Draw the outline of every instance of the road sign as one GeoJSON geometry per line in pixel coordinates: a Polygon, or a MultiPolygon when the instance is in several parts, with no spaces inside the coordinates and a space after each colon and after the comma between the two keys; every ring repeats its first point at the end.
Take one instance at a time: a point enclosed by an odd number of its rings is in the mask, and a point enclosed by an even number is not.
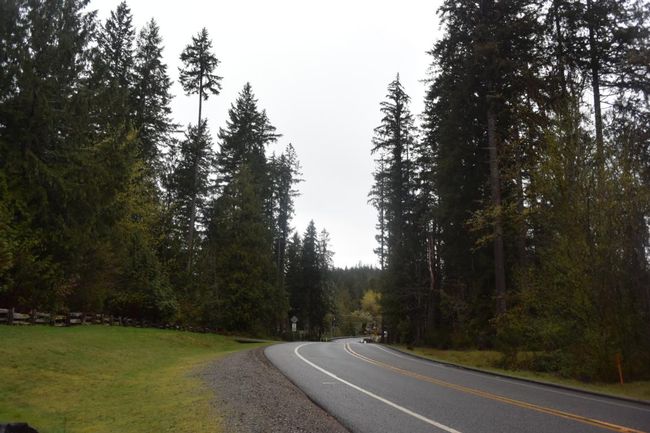
{"type": "Polygon", "coordinates": [[[295,332],[293,333],[297,332],[297,327],[296,323],[292,323],[292,332],[295,332]]]}
{"type": "Polygon", "coordinates": [[[298,320],[299,319],[295,316],[294,316],[290,319],[293,324],[296,324],[298,320]]]}

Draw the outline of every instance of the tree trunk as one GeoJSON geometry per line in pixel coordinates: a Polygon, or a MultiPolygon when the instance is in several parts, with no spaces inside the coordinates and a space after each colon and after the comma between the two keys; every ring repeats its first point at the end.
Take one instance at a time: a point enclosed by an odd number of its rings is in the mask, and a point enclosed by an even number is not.
{"type": "MultiPolygon", "coordinates": [[[[516,224],[517,231],[516,240],[516,244],[518,259],[518,263],[522,268],[526,265],[527,261],[526,243],[527,237],[527,229],[526,220],[524,216],[525,210],[524,168],[525,163],[524,158],[523,144],[518,129],[515,129],[514,134],[515,139],[518,145],[518,151],[516,157],[516,190],[517,210],[518,220],[516,224]]],[[[527,135],[528,139],[532,141],[533,133],[530,124],[528,122],[527,135]]],[[[528,102],[528,108],[531,109],[530,99],[528,102]]]]}
{"type": "Polygon", "coordinates": [[[436,328],[439,320],[439,294],[437,290],[437,286],[436,273],[437,273],[436,258],[437,253],[436,250],[433,229],[427,234],[427,262],[430,281],[430,292],[427,318],[426,322],[428,327],[432,329],[436,328]]]}
{"type": "Polygon", "coordinates": [[[190,273],[192,269],[193,254],[194,246],[194,236],[196,215],[197,199],[198,194],[196,190],[198,179],[198,172],[200,156],[199,141],[202,135],[202,125],[201,121],[202,113],[202,79],[203,71],[201,70],[199,81],[199,106],[198,115],[197,134],[195,142],[195,155],[193,179],[194,184],[190,210],[190,219],[188,231],[188,255],[187,272],[190,273]]]}
{"type": "Polygon", "coordinates": [[[600,92],[600,62],[597,45],[595,28],[594,15],[592,0],[587,0],[587,6],[590,54],[591,81],[593,94],[594,116],[594,121],[596,133],[596,166],[599,176],[599,180],[602,180],[604,165],[604,150],[603,127],[600,92]]]}
{"type": "Polygon", "coordinates": [[[495,210],[494,233],[494,259],[495,281],[496,309],[497,316],[506,312],[506,301],[505,297],[506,293],[505,280],[504,257],[503,232],[501,210],[501,197],[499,167],[496,133],[496,116],[494,104],[494,95],[488,95],[488,110],[487,114],[488,130],[488,140],[490,175],[490,180],[492,204],[495,210]]]}
{"type": "MultiPolygon", "coordinates": [[[[379,206],[379,215],[380,245],[380,268],[382,271],[385,269],[386,259],[386,247],[385,243],[386,237],[385,209],[386,205],[385,190],[385,179],[381,179],[379,183],[379,198],[378,202],[379,206]]],[[[382,157],[380,164],[380,172],[383,176],[385,169],[385,165],[382,157]]]]}
{"type": "Polygon", "coordinates": [[[487,98],[487,129],[489,158],[491,198],[493,208],[495,213],[494,222],[494,263],[495,283],[496,317],[506,312],[506,296],[504,258],[503,231],[501,209],[501,196],[499,162],[496,131],[496,109],[495,104],[498,97],[495,91],[495,85],[498,74],[498,54],[494,37],[494,27],[499,24],[494,22],[493,11],[493,0],[480,0],[481,14],[484,27],[483,43],[492,48],[485,55],[485,63],[484,67],[486,72],[485,80],[488,87],[487,98]]]}
{"type": "Polygon", "coordinates": [[[555,34],[557,46],[556,51],[556,59],[558,67],[559,82],[560,88],[560,95],[563,100],[567,94],[567,86],[565,70],[564,40],[561,25],[559,0],[554,0],[553,5],[554,18],[555,34]]]}

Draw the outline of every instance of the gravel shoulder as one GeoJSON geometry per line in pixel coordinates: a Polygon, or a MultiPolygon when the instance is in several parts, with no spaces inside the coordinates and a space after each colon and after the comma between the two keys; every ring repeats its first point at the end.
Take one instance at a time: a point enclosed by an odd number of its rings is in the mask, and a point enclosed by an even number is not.
{"type": "Polygon", "coordinates": [[[199,375],[215,393],[214,405],[222,416],[223,431],[229,433],[266,433],[270,432],[287,433],[309,432],[314,433],[350,433],[338,421],[314,403],[266,359],[263,348],[259,348],[235,353],[210,363],[199,375]]]}

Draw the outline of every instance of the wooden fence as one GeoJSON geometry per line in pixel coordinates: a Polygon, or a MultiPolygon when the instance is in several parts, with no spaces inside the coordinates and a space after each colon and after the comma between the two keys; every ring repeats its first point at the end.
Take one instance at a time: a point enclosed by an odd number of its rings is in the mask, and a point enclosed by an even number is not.
{"type": "Polygon", "coordinates": [[[41,312],[34,310],[27,312],[19,312],[14,309],[0,308],[0,324],[13,325],[47,325],[61,327],[88,325],[123,326],[165,329],[170,329],[193,332],[210,333],[223,333],[218,330],[205,327],[189,326],[179,324],[161,323],[156,323],[119,316],[80,312],[70,312],[63,314],[58,314],[41,312]]]}

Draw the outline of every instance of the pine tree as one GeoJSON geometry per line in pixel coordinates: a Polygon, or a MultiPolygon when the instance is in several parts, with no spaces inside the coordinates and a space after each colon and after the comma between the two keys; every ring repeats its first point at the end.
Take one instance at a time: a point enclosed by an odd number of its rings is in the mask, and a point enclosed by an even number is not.
{"type": "Polygon", "coordinates": [[[384,157],[381,156],[375,159],[376,167],[373,176],[375,181],[369,194],[369,203],[374,206],[378,213],[378,221],[375,228],[379,231],[375,237],[378,245],[373,251],[378,257],[380,269],[385,270],[388,254],[387,224],[388,190],[388,186],[387,182],[389,178],[384,157]]]}
{"type": "MultiPolygon", "coordinates": [[[[76,289],[84,262],[84,254],[90,254],[95,247],[93,239],[81,238],[91,230],[90,222],[99,215],[95,212],[108,191],[101,197],[87,195],[94,185],[77,184],[76,180],[84,176],[82,170],[75,171],[71,168],[86,152],[80,150],[89,145],[85,142],[88,132],[87,100],[83,90],[83,78],[88,66],[87,54],[92,34],[94,14],[85,12],[88,1],[70,1],[65,3],[47,2],[4,2],[0,28],[0,66],[1,72],[0,118],[0,170],[6,180],[5,209],[9,216],[14,234],[11,242],[19,253],[5,277],[12,281],[11,289],[3,300],[7,304],[26,307],[59,305],[76,289]],[[87,209],[87,219],[82,219],[81,209],[87,209]]],[[[87,173],[95,167],[82,167],[87,173]]]]}
{"type": "Polygon", "coordinates": [[[402,328],[402,338],[417,338],[415,330],[418,320],[415,316],[419,307],[413,303],[418,297],[416,288],[419,284],[415,271],[417,264],[418,249],[416,245],[416,235],[414,215],[414,189],[415,175],[413,166],[415,137],[413,118],[408,107],[410,100],[399,80],[399,75],[389,85],[386,100],[381,103],[382,122],[375,130],[373,153],[380,153],[379,168],[375,173],[375,184],[371,193],[376,206],[380,212],[380,229],[385,230],[378,240],[387,242],[382,249],[385,255],[385,285],[382,299],[386,323],[393,329],[402,328]]]}
{"type": "Polygon", "coordinates": [[[496,48],[498,43],[495,33],[497,24],[496,11],[493,4],[495,0],[482,0],[480,16],[481,20],[478,29],[478,43],[482,45],[479,51],[487,62],[485,67],[484,78],[486,89],[487,106],[486,117],[490,174],[489,179],[492,205],[495,213],[493,237],[496,314],[500,315],[506,313],[506,291],[503,231],[501,176],[499,152],[499,145],[497,135],[497,110],[496,101],[499,97],[497,80],[500,64],[497,59],[498,53],[496,48]]]}
{"type": "MultiPolygon", "coordinates": [[[[211,183],[209,177],[215,158],[207,125],[207,121],[204,120],[201,128],[190,125],[184,140],[180,144],[180,154],[178,163],[174,170],[172,182],[173,182],[174,200],[176,204],[177,220],[176,224],[180,228],[183,239],[193,238],[196,231],[196,221],[203,221],[207,209],[211,183]]],[[[193,262],[195,251],[192,244],[186,243],[185,248],[188,263],[193,262]]]]}
{"type": "Polygon", "coordinates": [[[15,95],[18,90],[16,87],[17,78],[20,72],[21,58],[24,54],[24,44],[27,38],[28,27],[26,24],[25,12],[27,1],[7,1],[0,3],[0,100],[4,101],[10,97],[15,95]]]}
{"type": "Polygon", "coordinates": [[[94,115],[99,135],[103,136],[117,130],[126,131],[132,118],[134,108],[131,104],[134,81],[134,55],[133,44],[135,37],[135,30],[133,26],[131,12],[126,2],[121,2],[111,14],[99,31],[97,37],[97,47],[93,62],[93,75],[90,80],[96,93],[95,98],[95,111],[94,115]]]}
{"type": "Polygon", "coordinates": [[[319,242],[317,230],[313,221],[310,222],[303,237],[301,264],[302,272],[302,288],[305,297],[307,310],[306,313],[306,326],[312,338],[320,338],[324,330],[323,325],[323,321],[327,312],[327,301],[325,293],[321,263],[322,258],[319,253],[319,242]]]}
{"type": "Polygon", "coordinates": [[[641,322],[649,310],[643,306],[648,291],[638,289],[647,276],[641,252],[640,215],[645,213],[631,203],[645,201],[641,160],[629,156],[644,133],[632,125],[646,124],[647,106],[642,101],[642,41],[649,35],[642,17],[646,16],[637,2],[507,1],[488,0],[477,3],[445,2],[441,9],[446,32],[431,52],[434,57],[433,72],[425,103],[423,142],[415,144],[414,230],[420,235],[406,249],[423,249],[418,239],[426,239],[426,262],[417,254],[409,259],[427,266],[429,275],[426,279],[433,294],[426,318],[439,344],[478,345],[498,344],[506,353],[506,361],[516,363],[516,351],[572,353],[564,359],[577,376],[607,377],[614,351],[633,353],[634,359],[648,359],[648,355],[635,350],[649,335],[641,322]],[[611,104],[601,104],[603,87],[609,90],[611,104]],[[617,272],[624,267],[638,278],[629,279],[617,272]],[[592,109],[594,114],[591,126],[582,116],[592,109]],[[623,310],[628,311],[628,320],[619,320],[623,310]]]}
{"type": "Polygon", "coordinates": [[[298,193],[294,186],[301,181],[300,176],[300,165],[293,147],[290,143],[286,150],[278,157],[273,156],[269,162],[272,187],[273,219],[274,223],[273,230],[274,239],[273,243],[274,255],[274,261],[279,274],[280,285],[283,284],[285,265],[285,257],[286,247],[291,230],[290,224],[294,211],[294,199],[298,193]]]}
{"type": "MultiPolygon", "coordinates": [[[[490,318],[486,301],[493,299],[493,315],[503,314],[506,309],[506,298],[517,289],[505,290],[513,281],[514,269],[526,261],[528,236],[525,212],[529,181],[527,175],[543,145],[544,112],[555,104],[551,87],[558,88],[558,70],[543,69],[549,55],[557,55],[558,49],[545,49],[542,10],[536,2],[525,0],[507,2],[487,0],[477,4],[445,2],[442,7],[446,32],[431,52],[434,57],[433,75],[425,101],[424,140],[418,150],[419,196],[424,206],[420,206],[421,225],[428,228],[422,236],[427,241],[429,280],[438,282],[441,291],[432,288],[450,308],[440,313],[446,316],[444,325],[463,329],[469,322],[485,324],[476,331],[483,334],[481,341],[489,341],[487,322],[490,318]],[[553,75],[553,80],[544,81],[543,72],[553,75]]],[[[564,74],[568,74],[570,62],[565,62],[564,74]]]]}
{"type": "Polygon", "coordinates": [[[179,78],[184,90],[187,95],[198,94],[199,98],[198,119],[198,126],[202,121],[202,101],[208,99],[210,95],[218,95],[221,90],[221,81],[222,77],[216,75],[215,70],[218,66],[220,62],[212,52],[212,42],[205,27],[196,36],[192,37],[192,43],[186,46],[181,54],[180,58],[185,67],[179,69],[179,78]]]}
{"type": "Polygon", "coordinates": [[[298,326],[303,327],[307,322],[307,318],[308,302],[307,293],[304,289],[303,283],[302,260],[302,240],[298,232],[294,232],[293,236],[289,239],[286,250],[285,261],[285,287],[289,297],[289,303],[290,307],[289,316],[294,316],[298,318],[298,326]]]}
{"type": "MultiPolygon", "coordinates": [[[[181,54],[180,58],[185,68],[179,68],[180,80],[182,86],[187,95],[198,94],[199,98],[198,116],[195,153],[201,153],[199,140],[206,140],[204,136],[208,132],[203,130],[202,111],[202,101],[208,99],[210,94],[218,95],[221,89],[221,77],[216,75],[215,70],[220,62],[212,52],[212,42],[209,38],[207,29],[203,28],[196,36],[192,38],[192,43],[185,48],[181,54]]],[[[195,237],[195,226],[197,214],[197,195],[193,195],[189,210],[189,229],[187,233],[187,243],[188,253],[187,272],[191,271],[194,253],[195,237]]],[[[192,168],[195,183],[200,183],[200,167],[196,166],[192,168]]]]}
{"type": "Polygon", "coordinates": [[[214,206],[208,234],[208,242],[216,248],[215,261],[219,301],[218,324],[229,329],[267,334],[276,332],[286,318],[288,309],[287,298],[283,288],[276,283],[271,244],[271,233],[266,223],[261,199],[257,195],[253,175],[248,165],[244,165],[232,181],[224,189],[214,206]]]}
{"type": "Polygon", "coordinates": [[[162,40],[159,34],[159,27],[152,18],[139,33],[135,55],[134,81],[135,85],[132,96],[134,109],[134,127],[139,130],[140,150],[141,157],[157,172],[159,168],[162,148],[168,147],[171,141],[171,134],[175,128],[171,118],[171,109],[170,105],[172,97],[170,93],[171,81],[167,73],[167,68],[162,59],[162,40]]]}
{"type": "Polygon", "coordinates": [[[565,98],[567,89],[581,94],[583,83],[589,83],[596,145],[594,162],[602,173],[604,162],[604,133],[603,91],[620,93],[629,90],[649,93],[650,88],[647,84],[648,68],[644,64],[644,45],[647,41],[649,32],[648,19],[650,12],[646,3],[633,0],[573,1],[553,0],[547,18],[551,43],[554,48],[559,79],[565,98]]]}
{"type": "Polygon", "coordinates": [[[270,123],[265,110],[259,109],[250,83],[246,83],[235,102],[229,110],[225,128],[221,128],[218,135],[221,141],[221,145],[217,160],[217,166],[218,186],[222,187],[231,181],[244,164],[248,164],[253,174],[256,187],[260,196],[269,199],[269,183],[267,162],[265,154],[265,150],[268,145],[277,141],[282,136],[276,133],[276,128],[270,123]]]}
{"type": "Polygon", "coordinates": [[[128,177],[124,181],[127,187],[118,195],[116,206],[122,210],[121,217],[111,228],[111,249],[119,259],[112,290],[108,293],[104,309],[111,314],[143,319],[158,323],[175,319],[178,308],[176,297],[167,276],[166,270],[174,272],[174,268],[164,268],[158,255],[159,247],[158,231],[161,215],[159,192],[155,184],[149,178],[151,168],[141,158],[138,147],[131,148],[133,161],[130,165],[128,177]]]}

